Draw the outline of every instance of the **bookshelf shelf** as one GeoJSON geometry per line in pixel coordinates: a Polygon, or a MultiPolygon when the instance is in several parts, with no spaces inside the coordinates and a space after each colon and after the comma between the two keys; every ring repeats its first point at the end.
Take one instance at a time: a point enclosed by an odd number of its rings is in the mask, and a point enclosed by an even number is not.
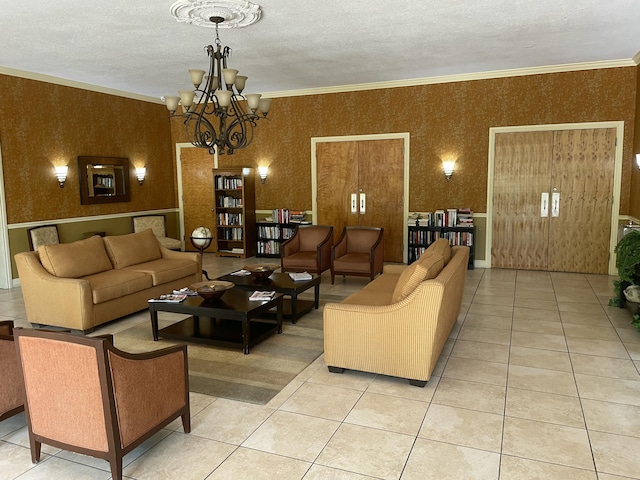
{"type": "Polygon", "coordinates": [[[451,246],[460,245],[470,246],[468,269],[474,269],[474,251],[475,227],[420,226],[414,226],[410,225],[408,228],[408,263],[410,264],[417,260],[428,247],[432,243],[439,238],[447,238],[451,246]]]}
{"type": "Polygon", "coordinates": [[[281,244],[288,239],[294,234],[296,229],[299,224],[287,223],[267,222],[261,221],[256,223],[256,257],[280,258],[281,244]]]}

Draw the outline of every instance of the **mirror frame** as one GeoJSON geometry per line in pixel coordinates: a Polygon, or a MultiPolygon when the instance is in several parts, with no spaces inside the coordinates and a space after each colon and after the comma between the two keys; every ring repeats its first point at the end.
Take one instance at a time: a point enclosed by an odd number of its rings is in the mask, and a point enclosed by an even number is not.
{"type": "Polygon", "coordinates": [[[129,202],[131,198],[130,183],[130,166],[128,158],[89,156],[78,156],[78,171],[81,205],[92,204],[116,203],[120,202],[129,202]],[[90,165],[109,165],[122,167],[123,171],[123,191],[118,192],[116,184],[116,193],[113,195],[95,196],[90,194],[87,170],[90,165]]]}

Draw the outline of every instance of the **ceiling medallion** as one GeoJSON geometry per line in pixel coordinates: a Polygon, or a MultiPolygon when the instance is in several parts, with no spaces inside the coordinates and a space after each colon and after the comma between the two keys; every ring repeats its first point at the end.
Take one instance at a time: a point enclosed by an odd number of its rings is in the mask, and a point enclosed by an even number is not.
{"type": "Polygon", "coordinates": [[[171,13],[178,22],[213,28],[217,25],[211,22],[211,17],[221,17],[225,21],[218,26],[221,28],[231,28],[246,27],[260,20],[262,12],[259,5],[247,1],[237,0],[178,0],[171,5],[171,13]]]}

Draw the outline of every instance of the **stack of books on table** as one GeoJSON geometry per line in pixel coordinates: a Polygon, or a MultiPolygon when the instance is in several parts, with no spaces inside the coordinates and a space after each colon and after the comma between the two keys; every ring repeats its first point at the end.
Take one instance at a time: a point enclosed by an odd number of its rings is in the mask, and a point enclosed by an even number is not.
{"type": "Polygon", "coordinates": [[[312,275],[310,273],[306,272],[293,272],[288,274],[293,281],[305,281],[310,280],[312,279],[312,275]]]}
{"type": "Polygon", "coordinates": [[[291,210],[290,213],[290,223],[309,224],[312,222],[306,220],[306,212],[304,211],[299,211],[291,210]]]}
{"type": "Polygon", "coordinates": [[[187,294],[162,294],[159,298],[149,299],[149,302],[170,303],[179,303],[183,301],[187,298],[187,294]]]}

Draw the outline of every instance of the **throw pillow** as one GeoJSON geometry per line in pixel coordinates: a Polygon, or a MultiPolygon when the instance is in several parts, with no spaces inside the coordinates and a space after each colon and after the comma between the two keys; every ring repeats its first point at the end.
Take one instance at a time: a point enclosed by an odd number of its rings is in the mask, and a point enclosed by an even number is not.
{"type": "Polygon", "coordinates": [[[392,297],[392,303],[396,303],[407,297],[417,286],[420,282],[424,280],[428,270],[422,266],[420,262],[414,262],[405,269],[400,275],[393,292],[392,297]]]}
{"type": "Polygon", "coordinates": [[[108,255],[115,269],[121,269],[125,267],[158,259],[162,257],[159,243],[152,230],[148,229],[141,232],[124,235],[110,236],[104,237],[104,241],[108,255]]]}
{"type": "Polygon", "coordinates": [[[445,266],[451,258],[452,254],[451,247],[448,240],[444,238],[439,238],[429,246],[425,252],[421,255],[420,260],[425,259],[430,256],[435,254],[443,257],[445,266]]]}
{"type": "Polygon", "coordinates": [[[102,272],[113,268],[105,249],[103,239],[98,236],[94,236],[87,239],[65,244],[55,244],[43,245],[38,248],[38,251],[42,265],[49,273],[58,277],[69,278],[78,278],[102,272]]]}

